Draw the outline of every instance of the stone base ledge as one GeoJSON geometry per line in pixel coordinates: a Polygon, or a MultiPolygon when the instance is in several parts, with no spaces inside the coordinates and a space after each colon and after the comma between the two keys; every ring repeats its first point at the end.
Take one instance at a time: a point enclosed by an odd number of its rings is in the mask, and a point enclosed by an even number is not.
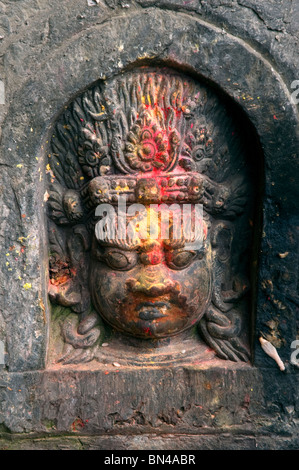
{"type": "Polygon", "coordinates": [[[121,435],[107,436],[62,436],[33,438],[28,436],[24,437],[14,435],[4,438],[0,438],[0,450],[85,450],[126,451],[137,451],[141,450],[150,451],[170,450],[181,451],[216,450],[297,450],[299,446],[299,440],[298,435],[283,437],[275,435],[261,436],[236,436],[233,434],[225,433],[222,435],[190,435],[182,434],[152,435],[141,435],[125,436],[121,435]]]}
{"type": "Polygon", "coordinates": [[[119,367],[111,365],[86,365],[86,370],[82,367],[69,366],[50,370],[13,373],[1,372],[0,377],[0,448],[53,449],[57,448],[132,449],[214,449],[292,448],[298,444],[299,402],[299,374],[281,371],[277,368],[261,369],[245,364],[226,362],[226,366],[215,365],[206,369],[205,364],[188,366],[144,368],[140,367],[119,367]]]}

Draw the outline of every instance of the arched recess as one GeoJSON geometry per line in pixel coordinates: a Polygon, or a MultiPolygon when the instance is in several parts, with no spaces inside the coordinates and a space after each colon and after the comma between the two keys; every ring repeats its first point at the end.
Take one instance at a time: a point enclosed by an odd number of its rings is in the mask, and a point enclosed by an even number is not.
{"type": "MultiPolygon", "coordinates": [[[[293,178],[298,148],[298,115],[295,107],[291,102],[287,87],[279,75],[267,61],[249,45],[213,26],[189,15],[149,9],[126,17],[116,17],[69,39],[61,48],[51,52],[46,62],[36,65],[31,77],[15,96],[3,128],[1,145],[4,163],[9,161],[8,176],[13,182],[15,167],[22,163],[24,185],[16,187],[13,194],[8,182],[7,196],[17,199],[26,218],[20,218],[17,225],[12,213],[7,221],[10,231],[10,239],[17,241],[21,236],[27,239],[25,262],[28,266],[26,278],[28,289],[22,289],[15,271],[5,272],[4,287],[7,293],[13,290],[16,294],[6,301],[7,319],[6,328],[9,371],[44,368],[45,364],[48,339],[49,316],[46,293],[47,263],[46,259],[43,200],[45,191],[44,178],[47,163],[44,158],[44,150],[52,124],[65,104],[93,83],[110,77],[135,64],[150,60],[166,64],[205,80],[238,104],[253,126],[259,139],[264,157],[265,180],[263,205],[264,213],[263,232],[260,259],[260,276],[271,279],[272,271],[279,268],[276,262],[270,262],[268,246],[275,246],[283,231],[287,230],[295,213],[298,188],[293,178]],[[14,150],[8,154],[8,147],[14,150]],[[15,317],[9,314],[17,311],[15,317]]],[[[258,329],[264,294],[261,289],[257,294],[257,309],[258,329]]],[[[290,317],[287,335],[291,339],[294,329],[294,318],[290,317]]]]}

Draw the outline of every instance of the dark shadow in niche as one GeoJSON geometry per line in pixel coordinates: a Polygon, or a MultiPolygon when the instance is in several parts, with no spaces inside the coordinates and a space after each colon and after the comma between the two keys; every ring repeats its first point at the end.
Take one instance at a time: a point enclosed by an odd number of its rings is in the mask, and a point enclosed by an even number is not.
{"type": "Polygon", "coordinates": [[[247,362],[253,358],[252,345],[255,325],[256,291],[264,177],[263,156],[256,132],[243,110],[215,85],[188,70],[175,69],[168,64],[144,62],[132,65],[121,74],[97,83],[75,96],[56,121],[49,150],[49,197],[48,202],[50,273],[49,295],[54,307],[49,357],[50,363],[77,364],[91,361],[154,365],[166,363],[177,364],[224,360],[247,362]],[[200,250],[184,250],[184,244],[175,244],[171,237],[166,242],[146,240],[141,237],[120,242],[113,235],[99,241],[95,228],[101,219],[94,212],[100,204],[109,204],[119,217],[119,195],[126,195],[128,204],[143,203],[148,217],[150,204],[177,203],[179,208],[188,203],[203,205],[204,216],[202,223],[205,240],[200,250]]]}

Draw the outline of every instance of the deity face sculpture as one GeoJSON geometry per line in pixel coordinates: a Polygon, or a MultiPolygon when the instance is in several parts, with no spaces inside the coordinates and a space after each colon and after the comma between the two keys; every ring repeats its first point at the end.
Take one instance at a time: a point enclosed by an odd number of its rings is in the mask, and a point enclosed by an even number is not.
{"type": "Polygon", "coordinates": [[[209,90],[191,78],[167,69],[140,68],[98,84],[75,99],[58,120],[53,135],[47,168],[50,180],[48,202],[50,257],[50,297],[52,302],[68,307],[79,316],[78,324],[66,321],[62,330],[65,343],[74,349],[67,357],[67,362],[89,360],[96,356],[96,347],[102,330],[107,324],[125,335],[148,340],[174,336],[197,325],[204,340],[222,359],[247,360],[248,354],[243,344],[247,339],[243,325],[246,312],[242,299],[247,288],[246,273],[248,263],[249,223],[252,207],[247,204],[252,195],[247,174],[244,146],[237,125],[218,98],[209,90]],[[174,236],[174,231],[168,236],[147,234],[147,221],[152,205],[164,205],[181,207],[186,205],[201,206],[205,215],[202,220],[203,246],[191,246],[187,236],[174,236]],[[134,236],[117,236],[111,232],[106,238],[98,237],[96,227],[102,216],[96,212],[101,205],[113,213],[122,196],[127,201],[121,212],[133,220],[132,206],[141,205],[145,210],[139,217],[139,227],[134,236]],[[99,328],[100,317],[105,323],[99,328]]]}
{"type": "MultiPolygon", "coordinates": [[[[203,315],[210,301],[211,291],[211,246],[206,240],[200,249],[190,249],[183,238],[163,240],[160,236],[153,240],[149,237],[142,239],[142,234],[132,243],[126,243],[116,240],[110,240],[103,245],[94,236],[92,251],[92,256],[90,276],[90,285],[93,304],[107,322],[116,329],[130,335],[137,337],[155,339],[174,335],[193,326],[203,315]]],[[[150,211],[146,213],[140,221],[139,228],[147,222],[147,216],[150,211]]]]}

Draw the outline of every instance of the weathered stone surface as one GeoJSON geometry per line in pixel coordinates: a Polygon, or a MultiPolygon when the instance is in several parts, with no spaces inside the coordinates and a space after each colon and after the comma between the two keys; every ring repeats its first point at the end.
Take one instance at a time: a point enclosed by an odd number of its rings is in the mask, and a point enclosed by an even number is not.
{"type": "MultiPolygon", "coordinates": [[[[287,437],[267,436],[243,436],[226,433],[215,436],[207,435],[200,435],[200,436],[165,434],[163,436],[153,435],[122,436],[116,435],[109,437],[87,437],[83,436],[77,437],[67,437],[61,436],[54,438],[28,438],[21,439],[16,436],[4,440],[0,440],[0,450],[106,450],[108,456],[117,451],[127,451],[125,455],[129,455],[130,451],[160,451],[166,450],[179,451],[183,454],[184,451],[189,451],[188,455],[194,455],[191,451],[206,450],[227,450],[231,451],[238,450],[297,450],[298,446],[298,442],[287,437]]],[[[132,452],[131,456],[136,454],[132,452]]],[[[101,460],[104,461],[104,455],[101,460]]],[[[146,458],[144,454],[142,458],[146,458]]]]}
{"type": "MultiPolygon", "coordinates": [[[[4,310],[8,329],[11,324],[14,332],[8,334],[9,361],[11,370],[36,367],[45,360],[41,352],[46,350],[46,327],[45,320],[46,298],[43,294],[45,253],[44,249],[43,232],[39,226],[43,217],[43,207],[38,204],[44,197],[44,173],[47,162],[43,161],[44,148],[47,143],[49,128],[53,117],[76,90],[80,90],[99,77],[108,77],[130,64],[153,56],[166,63],[170,61],[178,67],[190,67],[216,83],[243,107],[257,129],[265,156],[267,171],[266,175],[265,198],[267,209],[264,216],[264,222],[267,244],[272,245],[281,232],[279,219],[290,216],[296,209],[295,201],[298,187],[294,179],[294,167],[280,155],[288,155],[294,163],[297,150],[296,134],[296,116],[284,84],[276,72],[272,72],[270,64],[244,43],[205,24],[178,14],[151,9],[141,14],[134,12],[131,18],[109,20],[110,37],[117,37],[117,48],[106,35],[99,36],[102,26],[90,28],[87,36],[82,33],[67,42],[66,49],[62,48],[51,54],[45,66],[36,65],[35,78],[26,81],[22,89],[17,92],[2,132],[2,166],[7,172],[6,181],[11,181],[3,196],[3,209],[9,235],[4,246],[3,272],[5,291],[16,290],[4,300],[8,303],[4,310]],[[27,350],[28,358],[23,353],[23,343],[18,339],[23,333],[27,324],[31,332],[30,346],[27,350]],[[225,56],[230,57],[246,57],[243,62],[238,61],[231,67],[231,59],[218,66],[225,56]],[[16,318],[11,316],[21,302],[21,295],[25,313],[16,318]],[[142,45],[145,24],[150,34],[146,44],[142,45]],[[126,20],[134,32],[130,37],[123,27],[126,20]],[[20,250],[20,256],[11,256],[9,262],[10,248],[14,255],[20,250]],[[36,322],[36,334],[29,326],[36,322]],[[279,216],[276,209],[277,205],[281,206],[279,216]],[[200,50],[196,45],[200,36],[200,50]],[[20,331],[15,330],[19,321],[20,331]],[[285,106],[285,112],[278,111],[285,106]],[[275,132],[268,134],[273,127],[275,132]],[[61,64],[65,70],[62,75],[61,64]]],[[[275,264],[285,263],[284,259],[278,258],[274,255],[275,264]]],[[[288,321],[288,327],[293,335],[294,323],[288,321]]],[[[269,262],[269,256],[261,259],[261,265],[269,262]]],[[[273,273],[263,275],[272,278],[273,273]]]]}
{"type": "Polygon", "coordinates": [[[298,420],[298,378],[274,369],[259,369],[229,363],[224,370],[221,366],[208,369],[198,366],[167,369],[150,369],[122,367],[118,369],[111,365],[91,370],[78,370],[73,366],[65,370],[58,369],[45,372],[7,373],[1,375],[1,408],[2,433],[1,448],[47,448],[160,449],[213,449],[295,448],[297,442],[295,437],[298,420]],[[18,433],[26,432],[26,439],[18,433]],[[128,438],[127,434],[137,436],[128,438]],[[70,437],[62,437],[64,433],[70,437]]]}

